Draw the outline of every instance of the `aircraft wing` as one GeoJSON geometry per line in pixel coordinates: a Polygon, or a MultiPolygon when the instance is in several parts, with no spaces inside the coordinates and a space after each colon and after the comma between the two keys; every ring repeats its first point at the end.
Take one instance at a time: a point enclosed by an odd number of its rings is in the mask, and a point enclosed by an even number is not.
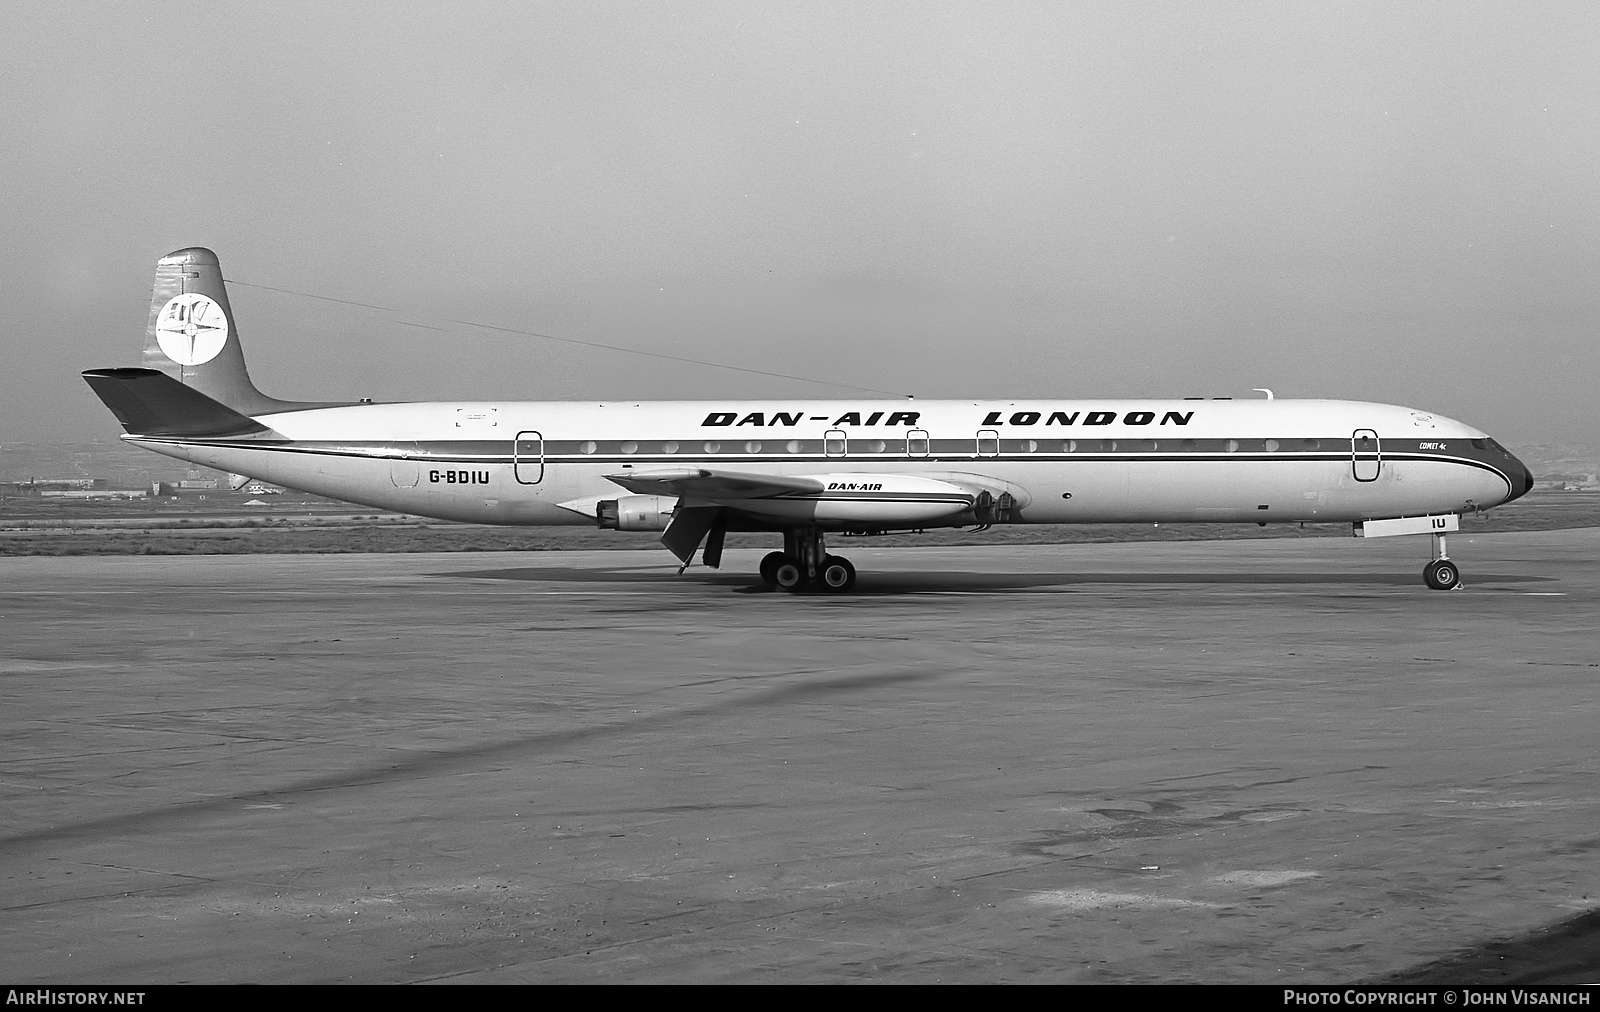
{"type": "Polygon", "coordinates": [[[813,496],[825,490],[825,483],[817,478],[740,472],[701,468],[677,468],[636,471],[607,475],[608,480],[635,494],[677,497],[678,503],[671,522],[661,540],[685,566],[704,540],[707,545],[702,557],[705,564],[713,568],[720,566],[726,512],[754,512],[747,507],[756,502],[791,496],[813,496]]]}
{"type": "Polygon", "coordinates": [[[763,499],[787,495],[812,495],[824,491],[826,483],[815,477],[762,474],[700,468],[677,468],[636,471],[607,475],[608,480],[636,494],[674,496],[694,504],[732,504],[740,500],[763,499]]]}
{"type": "Polygon", "coordinates": [[[688,467],[631,471],[606,476],[608,480],[635,494],[678,498],[662,542],[686,564],[703,539],[706,543],[705,564],[715,567],[721,554],[722,534],[732,520],[755,521],[771,530],[818,525],[833,530],[912,528],[931,521],[945,524],[964,513],[980,524],[1009,518],[1021,503],[1008,483],[970,474],[878,474],[855,472],[814,475],[786,475],[688,467]]]}

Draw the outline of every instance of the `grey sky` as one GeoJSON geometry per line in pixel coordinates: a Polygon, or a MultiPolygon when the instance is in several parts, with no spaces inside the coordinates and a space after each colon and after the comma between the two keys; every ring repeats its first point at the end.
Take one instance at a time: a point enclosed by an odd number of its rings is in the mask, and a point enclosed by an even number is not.
{"type": "Polygon", "coordinates": [[[253,375],[267,392],[291,398],[569,398],[851,396],[851,391],[573,347],[451,323],[464,320],[937,397],[1247,395],[1250,388],[1408,404],[1465,419],[1509,440],[1600,441],[1595,378],[1600,375],[1600,8],[1592,4],[506,4],[16,4],[0,6],[7,53],[0,74],[7,369],[0,373],[0,441],[108,437],[118,429],[76,373],[137,362],[155,258],[189,244],[215,248],[229,278],[389,307],[381,312],[236,286],[231,295],[253,375]]]}

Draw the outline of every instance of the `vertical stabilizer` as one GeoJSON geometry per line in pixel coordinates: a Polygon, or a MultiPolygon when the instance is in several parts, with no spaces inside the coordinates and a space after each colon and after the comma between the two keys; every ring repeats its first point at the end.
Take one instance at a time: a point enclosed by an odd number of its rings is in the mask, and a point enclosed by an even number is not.
{"type": "Polygon", "coordinates": [[[158,261],[142,362],[143,367],[164,372],[181,383],[242,414],[252,415],[309,406],[267,397],[258,391],[249,378],[218,258],[210,249],[195,247],[172,252],[158,261]]]}

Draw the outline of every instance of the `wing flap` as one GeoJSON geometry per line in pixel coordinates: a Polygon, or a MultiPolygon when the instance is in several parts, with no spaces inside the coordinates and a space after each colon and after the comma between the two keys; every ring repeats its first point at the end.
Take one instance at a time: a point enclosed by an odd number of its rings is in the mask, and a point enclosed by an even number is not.
{"type": "Polygon", "coordinates": [[[661,539],[661,543],[669,550],[686,566],[709,532],[713,534],[712,543],[708,545],[703,561],[712,568],[719,568],[722,543],[721,533],[717,525],[723,513],[722,507],[681,507],[674,512],[673,517],[661,539]]]}

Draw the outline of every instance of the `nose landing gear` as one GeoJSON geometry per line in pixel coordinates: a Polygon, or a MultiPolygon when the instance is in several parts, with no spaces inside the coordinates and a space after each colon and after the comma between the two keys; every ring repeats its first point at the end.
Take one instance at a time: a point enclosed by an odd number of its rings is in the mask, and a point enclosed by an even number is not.
{"type": "Polygon", "coordinates": [[[1459,530],[1459,514],[1446,514],[1356,522],[1352,532],[1361,537],[1383,537],[1405,535],[1430,534],[1432,539],[1432,560],[1424,569],[1424,581],[1428,587],[1438,590],[1452,590],[1460,587],[1460,569],[1446,554],[1446,532],[1459,530]]]}
{"type": "Polygon", "coordinates": [[[785,531],[785,551],[768,553],[760,563],[760,575],[767,586],[798,592],[814,584],[820,589],[837,593],[849,592],[855,584],[856,572],[852,564],[842,557],[826,554],[823,532],[815,528],[785,531]]]}
{"type": "Polygon", "coordinates": [[[1460,572],[1455,563],[1447,557],[1445,534],[1433,534],[1432,538],[1434,559],[1424,568],[1424,581],[1430,588],[1438,590],[1453,590],[1460,584],[1460,572]]]}

